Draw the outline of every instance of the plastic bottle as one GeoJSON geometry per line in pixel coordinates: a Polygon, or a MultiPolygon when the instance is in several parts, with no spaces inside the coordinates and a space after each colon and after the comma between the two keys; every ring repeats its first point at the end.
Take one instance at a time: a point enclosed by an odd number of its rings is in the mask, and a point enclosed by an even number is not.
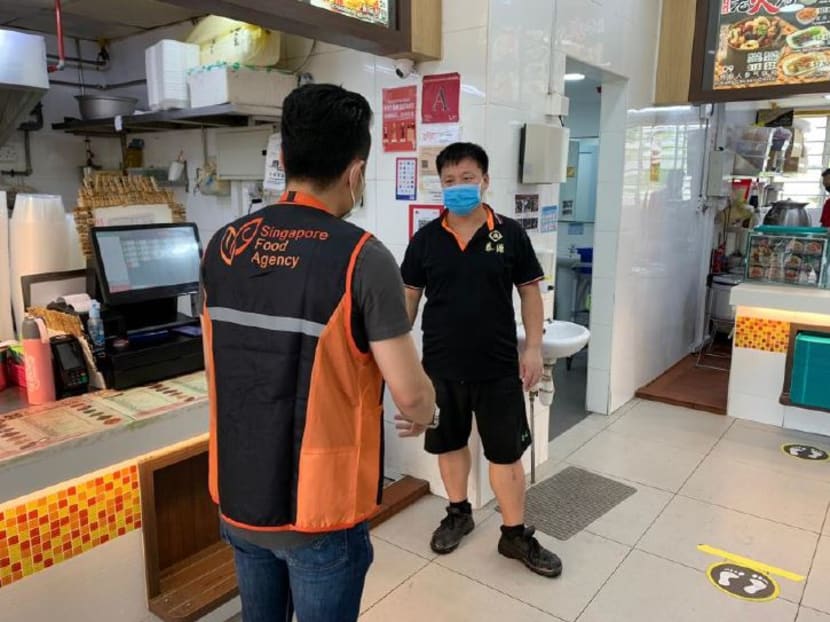
{"type": "Polygon", "coordinates": [[[88,334],[93,346],[93,351],[98,352],[102,352],[105,348],[105,339],[104,326],[101,314],[100,303],[96,301],[92,301],[90,309],[89,316],[87,323],[88,334]]]}
{"type": "Polygon", "coordinates": [[[52,362],[52,353],[47,330],[43,320],[26,315],[22,325],[22,331],[27,396],[28,402],[32,405],[44,404],[55,400],[54,372],[52,362]]]}

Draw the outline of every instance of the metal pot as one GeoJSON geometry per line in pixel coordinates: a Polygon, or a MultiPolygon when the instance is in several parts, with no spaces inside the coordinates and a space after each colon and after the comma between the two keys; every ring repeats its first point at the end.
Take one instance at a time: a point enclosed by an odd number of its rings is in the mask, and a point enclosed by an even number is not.
{"type": "Polygon", "coordinates": [[[111,118],[117,116],[128,116],[133,114],[138,102],[137,98],[103,95],[80,95],[75,97],[79,104],[80,114],[83,120],[102,119],[111,118]]]}
{"type": "Polygon", "coordinates": [[[801,203],[788,199],[783,201],[776,201],[766,215],[764,219],[764,225],[795,227],[807,227],[811,226],[811,220],[809,215],[806,210],[807,203],[801,203]]]}

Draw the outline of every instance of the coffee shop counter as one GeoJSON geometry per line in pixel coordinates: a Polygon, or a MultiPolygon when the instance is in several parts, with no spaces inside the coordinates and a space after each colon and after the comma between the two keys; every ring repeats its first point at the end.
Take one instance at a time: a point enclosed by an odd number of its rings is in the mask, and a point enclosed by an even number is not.
{"type": "Polygon", "coordinates": [[[744,283],[731,289],[731,304],[737,309],[729,388],[728,415],[799,431],[830,435],[830,410],[818,408],[803,408],[792,403],[790,396],[790,385],[795,337],[802,330],[819,333],[830,332],[830,291],[824,289],[744,283]]]}
{"type": "MultiPolygon", "coordinates": [[[[199,373],[125,391],[101,391],[45,405],[0,414],[0,622],[15,620],[53,620],[58,614],[63,622],[78,620],[156,620],[148,611],[142,531],[142,512],[138,463],[154,453],[167,452],[206,435],[209,423],[205,374],[199,373]]],[[[238,602],[231,602],[209,617],[223,621],[238,611],[238,602]]]]}

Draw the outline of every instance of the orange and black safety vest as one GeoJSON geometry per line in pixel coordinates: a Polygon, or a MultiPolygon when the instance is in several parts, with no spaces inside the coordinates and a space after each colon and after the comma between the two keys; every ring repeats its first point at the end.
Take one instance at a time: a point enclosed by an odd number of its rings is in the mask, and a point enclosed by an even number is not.
{"type": "Polygon", "coordinates": [[[382,376],[372,356],[360,314],[353,308],[352,283],[356,260],[370,234],[331,215],[318,200],[306,195],[286,192],[277,205],[269,206],[220,230],[206,248],[203,264],[205,299],[202,319],[210,406],[210,492],[227,522],[251,530],[317,533],[349,528],[369,518],[381,502],[383,449],[382,376]]]}

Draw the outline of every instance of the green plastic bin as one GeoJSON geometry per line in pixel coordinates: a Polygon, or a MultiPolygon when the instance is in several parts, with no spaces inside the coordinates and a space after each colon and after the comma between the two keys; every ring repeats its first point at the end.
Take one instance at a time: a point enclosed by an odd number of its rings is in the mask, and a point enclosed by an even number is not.
{"type": "Polygon", "coordinates": [[[795,340],[792,368],[791,399],[793,403],[802,406],[830,409],[830,335],[820,335],[813,333],[800,333],[795,340]]]}

